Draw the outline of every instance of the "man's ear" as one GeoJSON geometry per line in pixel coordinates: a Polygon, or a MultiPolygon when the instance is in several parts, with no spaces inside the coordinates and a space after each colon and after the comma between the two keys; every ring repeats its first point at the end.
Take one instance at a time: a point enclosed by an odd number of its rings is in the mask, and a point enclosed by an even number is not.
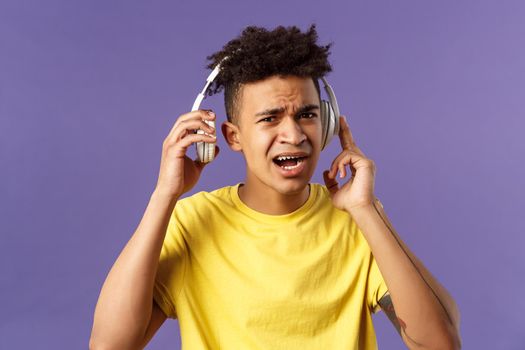
{"type": "Polygon", "coordinates": [[[237,152],[242,151],[242,148],[240,143],[239,134],[240,136],[239,128],[238,126],[228,121],[222,123],[221,128],[224,138],[232,150],[237,152]]]}

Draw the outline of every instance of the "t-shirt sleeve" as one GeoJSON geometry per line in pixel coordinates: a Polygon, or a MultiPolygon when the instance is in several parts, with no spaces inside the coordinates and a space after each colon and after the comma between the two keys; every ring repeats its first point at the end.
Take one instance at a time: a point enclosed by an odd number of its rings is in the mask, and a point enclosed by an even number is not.
{"type": "Polygon", "coordinates": [[[170,218],[167,228],[166,234],[161,251],[153,291],[153,298],[168,318],[177,318],[176,299],[182,288],[184,281],[184,277],[187,266],[187,245],[184,236],[184,230],[177,212],[177,205],[170,218]]]}
{"type": "Polygon", "coordinates": [[[370,252],[369,268],[368,272],[367,295],[367,300],[368,306],[372,313],[378,312],[381,308],[379,304],[379,300],[383,297],[388,290],[386,283],[383,278],[376,261],[372,253],[370,252]]]}

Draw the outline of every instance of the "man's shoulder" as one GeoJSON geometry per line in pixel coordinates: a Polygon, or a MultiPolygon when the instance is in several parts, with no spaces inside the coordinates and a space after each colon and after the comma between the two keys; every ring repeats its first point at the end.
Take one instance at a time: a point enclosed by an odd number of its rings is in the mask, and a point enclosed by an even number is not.
{"type": "Polygon", "coordinates": [[[178,200],[176,205],[179,207],[202,207],[202,206],[206,207],[212,205],[223,204],[231,202],[231,191],[238,185],[229,185],[209,191],[203,190],[187,196],[178,200]]]}

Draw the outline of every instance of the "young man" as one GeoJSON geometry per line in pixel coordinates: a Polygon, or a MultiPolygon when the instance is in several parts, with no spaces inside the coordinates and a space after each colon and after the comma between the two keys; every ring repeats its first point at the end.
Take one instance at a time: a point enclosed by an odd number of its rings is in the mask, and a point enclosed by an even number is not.
{"type": "Polygon", "coordinates": [[[325,186],[310,182],[321,152],[320,92],[317,78],[332,70],[327,60],[329,46],[316,46],[317,35],[313,25],[304,35],[295,27],[279,27],[271,31],[256,27],[247,27],[239,38],[231,41],[219,52],[209,57],[211,68],[225,57],[229,57],[215,83],[215,92],[224,87],[228,121],[222,124],[221,130],[230,148],[243,154],[246,164],[245,182],[181,199],[196,183],[205,165],[186,156],[186,149],[197,142],[215,143],[215,130],[203,121],[216,121],[214,112],[199,110],[181,115],[164,141],[158,182],[140,224],[113,266],[104,284],[96,307],[90,349],[138,349],[144,347],[167,318],[179,318],[183,349],[377,349],[371,313],[384,309],[409,349],[456,349],[460,347],[458,308],[452,298],[395,233],[374,193],[375,165],[356,145],[345,118],[341,116],[339,138],[342,150],[324,173],[325,186]],[[195,133],[199,128],[207,134],[195,133]]]}

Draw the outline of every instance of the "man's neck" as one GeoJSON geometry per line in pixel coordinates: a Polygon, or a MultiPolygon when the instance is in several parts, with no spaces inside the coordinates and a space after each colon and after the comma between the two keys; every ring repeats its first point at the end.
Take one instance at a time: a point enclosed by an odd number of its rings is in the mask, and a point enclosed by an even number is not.
{"type": "Polygon", "coordinates": [[[245,184],[240,186],[238,192],[239,196],[243,203],[252,209],[261,213],[271,215],[282,215],[290,213],[298,209],[308,200],[310,193],[310,187],[308,184],[300,193],[290,194],[283,194],[278,192],[262,183],[254,181],[250,181],[249,178],[245,182],[245,184]]]}

